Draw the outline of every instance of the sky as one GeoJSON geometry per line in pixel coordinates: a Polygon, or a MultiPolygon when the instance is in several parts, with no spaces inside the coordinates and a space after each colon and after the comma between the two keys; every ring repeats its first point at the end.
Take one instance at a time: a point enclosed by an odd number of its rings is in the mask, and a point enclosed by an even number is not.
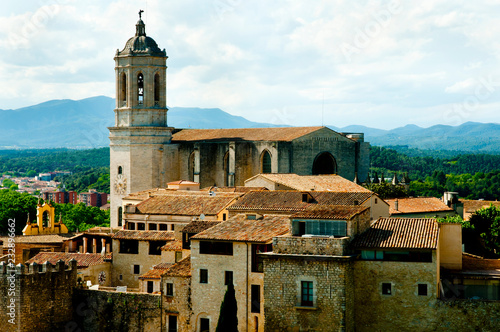
{"type": "Polygon", "coordinates": [[[255,121],[297,126],[328,125],[339,127],[358,125],[389,129],[411,124],[427,127],[437,124],[456,125],[469,121],[500,123],[500,1],[424,0],[420,1],[252,0],[127,0],[113,1],[91,0],[26,0],[3,3],[0,21],[0,109],[15,109],[55,99],[80,99],[100,95],[115,97],[114,54],[134,35],[139,9],[145,10],[143,17],[147,32],[168,55],[167,88],[167,106],[216,108],[255,121]]]}

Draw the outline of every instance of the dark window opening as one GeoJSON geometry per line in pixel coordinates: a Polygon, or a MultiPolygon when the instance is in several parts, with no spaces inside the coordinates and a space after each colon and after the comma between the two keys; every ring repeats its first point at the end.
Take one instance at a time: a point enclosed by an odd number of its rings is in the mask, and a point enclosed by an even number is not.
{"type": "Polygon", "coordinates": [[[147,281],[147,293],[153,293],[154,287],[153,281],[147,281]]]}
{"type": "MultiPolygon", "coordinates": [[[[126,102],[126,83],[127,85],[126,78],[126,74],[124,73],[122,73],[121,78],[121,83],[120,92],[121,96],[122,106],[125,106],[123,102],[126,102]]],[[[119,174],[121,174],[120,172],[119,174]]]]}
{"type": "Polygon", "coordinates": [[[174,231],[175,227],[175,225],[173,224],[171,224],[171,231],[174,231]]]}
{"type": "Polygon", "coordinates": [[[145,223],[137,223],[137,230],[145,230],[145,223]]]}
{"type": "Polygon", "coordinates": [[[127,223],[127,229],[130,230],[135,230],[135,223],[129,223],[131,222],[127,223]]]}
{"type": "Polygon", "coordinates": [[[334,157],[328,152],[323,152],[316,157],[313,163],[312,174],[312,175],[329,174],[336,174],[337,172],[337,165],[334,157]]]}
{"type": "Polygon", "coordinates": [[[313,282],[311,281],[301,281],[301,306],[307,306],[312,307],[313,305],[313,282]]]}
{"type": "Polygon", "coordinates": [[[49,225],[49,215],[48,211],[44,211],[43,213],[42,220],[42,226],[44,227],[48,227],[49,225]]]}
{"type": "Polygon", "coordinates": [[[195,167],[195,152],[192,152],[188,160],[188,176],[190,181],[194,181],[195,167]]]}
{"type": "Polygon", "coordinates": [[[267,150],[263,152],[261,159],[261,169],[263,174],[270,173],[272,172],[271,161],[271,156],[270,154],[267,150]]]}
{"type": "Polygon", "coordinates": [[[149,224],[149,230],[157,230],[157,224],[149,224]]]}
{"type": "Polygon", "coordinates": [[[122,174],[123,173],[123,169],[122,166],[119,166],[118,169],[118,174],[122,174]]]}
{"type": "Polygon", "coordinates": [[[233,283],[233,271],[225,271],[225,283],[223,284],[228,285],[234,284],[233,283]]]}
{"type": "Polygon", "coordinates": [[[427,296],[428,294],[427,284],[418,284],[418,295],[421,296],[427,296]]]}
{"type": "Polygon", "coordinates": [[[166,296],[171,296],[175,295],[173,293],[173,283],[166,283],[166,296]]]}
{"type": "Polygon", "coordinates": [[[254,313],[259,313],[261,312],[260,307],[261,307],[260,294],[260,285],[251,285],[251,312],[254,313]]]}
{"type": "Polygon", "coordinates": [[[142,105],[144,101],[144,78],[142,73],[139,73],[137,77],[138,96],[138,104],[142,105]]]}
{"type": "Polygon", "coordinates": [[[166,243],[166,241],[149,241],[149,255],[161,255],[161,247],[165,245],[166,243]]]}
{"type": "Polygon", "coordinates": [[[177,332],[177,316],[173,315],[169,315],[168,322],[168,332],[177,332]]]}
{"type": "Polygon", "coordinates": [[[200,241],[200,243],[199,250],[200,254],[225,255],[233,255],[233,243],[231,242],[220,242],[204,241],[200,241]]]}
{"type": "Polygon", "coordinates": [[[136,274],[140,274],[140,265],[134,265],[133,268],[133,273],[136,274]]]}
{"type": "Polygon", "coordinates": [[[204,284],[208,283],[208,270],[206,269],[200,269],[200,283],[206,283],[204,284]]]}
{"type": "Polygon", "coordinates": [[[229,184],[229,152],[226,152],[224,156],[223,165],[224,182],[224,186],[228,186],[229,184]]]}
{"type": "Polygon", "coordinates": [[[158,106],[160,101],[160,75],[157,73],[154,78],[154,97],[155,105],[158,106]]]}
{"type": "Polygon", "coordinates": [[[125,254],[138,254],[138,252],[139,244],[137,240],[119,240],[120,244],[119,252],[125,254]]]}
{"type": "Polygon", "coordinates": [[[183,233],[182,240],[182,248],[185,249],[190,249],[190,238],[196,234],[194,233],[183,233]]]}
{"type": "Polygon", "coordinates": [[[164,231],[168,230],[168,224],[161,224],[159,225],[159,229],[160,231],[164,231]]]}
{"type": "Polygon", "coordinates": [[[390,283],[382,283],[382,294],[385,295],[391,295],[392,293],[392,284],[390,283]]]}
{"type": "Polygon", "coordinates": [[[389,251],[361,250],[361,259],[366,260],[378,260],[389,261],[412,262],[432,262],[432,252],[428,251],[389,251]]]}
{"type": "Polygon", "coordinates": [[[210,320],[207,318],[200,318],[200,332],[210,332],[210,320]]]}
{"type": "Polygon", "coordinates": [[[252,258],[251,267],[251,271],[254,272],[260,273],[264,272],[263,269],[263,258],[258,255],[259,253],[268,252],[272,252],[272,243],[268,244],[252,244],[251,251],[251,260],[252,258]]]}

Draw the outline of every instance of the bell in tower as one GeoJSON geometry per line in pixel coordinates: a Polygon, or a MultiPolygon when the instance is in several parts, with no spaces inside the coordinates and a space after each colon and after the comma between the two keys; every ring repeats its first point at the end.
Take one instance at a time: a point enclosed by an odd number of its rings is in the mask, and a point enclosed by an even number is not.
{"type": "Polygon", "coordinates": [[[129,39],[122,50],[117,50],[115,55],[116,93],[115,126],[109,128],[110,132],[111,227],[122,227],[122,198],[133,192],[158,187],[163,184],[163,152],[170,142],[173,128],[167,127],[166,77],[166,51],[160,49],[154,39],[146,35],[145,25],[141,17],[143,11],[140,10],[135,35],[129,39]]]}

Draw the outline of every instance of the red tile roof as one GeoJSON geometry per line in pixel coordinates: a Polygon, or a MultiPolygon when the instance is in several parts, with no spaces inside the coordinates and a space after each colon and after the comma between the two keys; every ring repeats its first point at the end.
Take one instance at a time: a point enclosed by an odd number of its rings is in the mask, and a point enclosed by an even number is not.
{"type": "Polygon", "coordinates": [[[192,216],[198,216],[202,213],[206,215],[215,215],[220,212],[235,199],[243,194],[227,193],[211,196],[205,192],[202,193],[192,194],[167,195],[155,196],[147,199],[136,206],[136,213],[145,214],[185,215],[192,216]]]}
{"type": "Polygon", "coordinates": [[[384,200],[390,205],[390,214],[393,215],[400,214],[419,213],[423,213],[427,212],[431,213],[440,212],[450,212],[455,211],[449,207],[445,204],[438,198],[432,197],[418,197],[416,198],[410,198],[388,199],[384,200]],[[395,209],[395,203],[396,199],[398,202],[398,210],[395,209]]]}
{"type": "Polygon", "coordinates": [[[237,141],[290,141],[327,127],[292,127],[270,128],[251,128],[229,129],[183,129],[177,132],[172,135],[172,142],[183,141],[237,141]]]}
{"type": "Polygon", "coordinates": [[[500,259],[485,259],[481,257],[466,253],[463,253],[462,258],[462,271],[467,271],[484,272],[489,271],[489,274],[496,274],[496,275],[500,274],[500,259]]]}
{"type": "Polygon", "coordinates": [[[168,243],[161,247],[161,250],[173,250],[177,251],[182,250],[182,241],[178,240],[173,240],[175,241],[169,241],[168,243]]]}
{"type": "Polygon", "coordinates": [[[211,187],[206,187],[199,190],[205,192],[210,191],[214,192],[217,194],[221,192],[224,193],[228,192],[229,193],[245,193],[250,191],[254,191],[269,190],[265,187],[251,187],[245,186],[227,187],[223,187],[209,186],[211,187]]]}
{"type": "Polygon", "coordinates": [[[254,220],[248,220],[246,214],[239,214],[221,223],[192,237],[191,240],[218,240],[229,241],[256,242],[265,243],[271,240],[273,237],[286,234],[290,232],[290,219],[286,216],[264,215],[262,219],[254,220]]]}
{"type": "Polygon", "coordinates": [[[174,265],[175,264],[169,263],[161,263],[156,265],[151,269],[145,273],[139,276],[139,279],[161,279],[161,275],[165,273],[170,267],[174,265]]]}
{"type": "MultiPolygon", "coordinates": [[[[76,234],[74,233],[64,233],[60,234],[36,235],[27,235],[29,236],[21,235],[15,237],[16,243],[45,244],[61,244],[68,240],[76,234]]],[[[4,245],[8,243],[8,237],[0,237],[0,240],[3,241],[4,245]]]]}
{"type": "Polygon", "coordinates": [[[328,205],[321,205],[317,206],[313,206],[303,211],[298,212],[292,215],[292,218],[303,219],[326,219],[345,220],[349,220],[361,213],[369,209],[369,207],[361,206],[350,206],[328,205]]]}
{"type": "Polygon", "coordinates": [[[41,264],[48,262],[54,266],[60,259],[64,261],[65,265],[69,265],[69,261],[73,259],[77,260],[77,267],[84,268],[95,265],[104,264],[105,260],[109,260],[112,258],[112,254],[100,255],[102,254],[79,253],[53,252],[41,252],[36,255],[32,258],[27,261],[26,260],[26,264],[30,264],[34,263],[41,264]]]}
{"type": "Polygon", "coordinates": [[[163,240],[167,241],[170,240],[174,240],[174,231],[146,231],[126,230],[122,230],[114,234],[113,239],[136,240],[163,240]]]}
{"type": "Polygon", "coordinates": [[[390,249],[436,249],[438,238],[438,224],[435,219],[413,218],[380,218],[366,231],[353,240],[352,245],[357,248],[390,249]]]}
{"type": "Polygon", "coordinates": [[[220,223],[219,221],[211,221],[196,220],[192,221],[183,228],[181,232],[184,233],[199,233],[216,225],[220,223]]]}
{"type": "Polygon", "coordinates": [[[471,213],[473,213],[482,208],[486,208],[490,206],[492,204],[495,206],[499,207],[500,205],[500,201],[496,201],[476,200],[459,200],[463,203],[464,207],[464,212],[471,213]]]}
{"type": "Polygon", "coordinates": [[[163,273],[163,276],[170,277],[190,277],[191,275],[191,256],[187,256],[172,266],[163,273]]]}
{"type": "Polygon", "coordinates": [[[290,173],[285,174],[259,174],[246,180],[245,183],[251,182],[253,180],[260,178],[266,179],[272,182],[280,184],[299,191],[322,191],[345,192],[371,192],[371,191],[361,186],[338,175],[313,175],[307,176],[290,173]]]}
{"type": "Polygon", "coordinates": [[[253,191],[248,193],[229,207],[228,210],[233,211],[273,211],[294,212],[303,211],[311,206],[324,205],[357,205],[361,205],[372,196],[372,192],[317,192],[315,191],[307,193],[314,199],[310,203],[302,201],[302,192],[296,191],[253,191]]]}

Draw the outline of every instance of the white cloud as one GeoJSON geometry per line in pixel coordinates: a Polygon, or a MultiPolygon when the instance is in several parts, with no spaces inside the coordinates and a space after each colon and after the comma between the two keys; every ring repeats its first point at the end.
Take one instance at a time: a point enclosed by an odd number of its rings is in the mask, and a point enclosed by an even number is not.
{"type": "MultiPolygon", "coordinates": [[[[114,54],[134,34],[138,9],[145,9],[146,30],[168,54],[168,106],[219,107],[233,114],[244,116],[251,120],[299,125],[324,123],[339,126],[358,124],[383,128],[400,126],[411,122],[423,126],[446,122],[449,109],[474,95],[480,78],[500,77],[500,44],[497,40],[500,28],[496,23],[500,8],[495,2],[475,2],[443,0],[403,1],[372,1],[364,2],[322,0],[314,2],[285,0],[269,1],[216,0],[207,2],[201,0],[169,1],[151,0],[146,3],[140,0],[100,1],[53,0],[45,2],[7,3],[0,17],[0,108],[18,108],[52,99],[69,98],[76,99],[99,95],[114,96],[114,54]]],[[[500,116],[493,112],[500,100],[496,90],[480,100],[474,111],[463,117],[464,121],[483,119],[492,122],[500,122],[500,116]]]]}

